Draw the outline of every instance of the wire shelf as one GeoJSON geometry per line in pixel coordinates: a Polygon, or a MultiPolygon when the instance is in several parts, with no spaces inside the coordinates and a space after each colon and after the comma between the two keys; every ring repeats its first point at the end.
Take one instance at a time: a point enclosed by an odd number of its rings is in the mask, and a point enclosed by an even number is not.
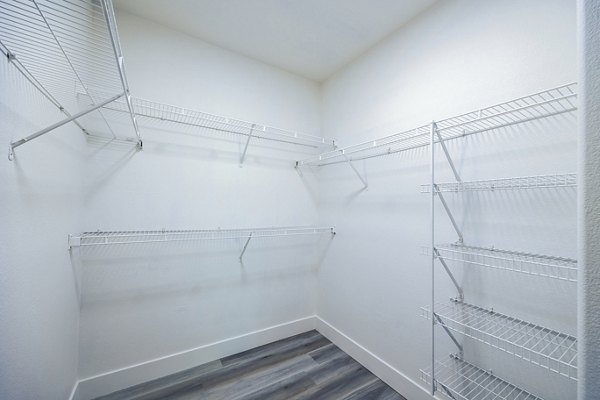
{"type": "MultiPolygon", "coordinates": [[[[576,82],[536,93],[492,106],[436,122],[437,129],[442,139],[447,140],[544,118],[577,110],[576,99],[576,82]]],[[[407,150],[430,145],[431,123],[415,129],[373,140],[342,148],[296,162],[300,166],[306,165],[323,166],[348,161],[359,160],[392,154],[407,150]]]]}
{"type": "MultiPolygon", "coordinates": [[[[197,129],[207,129],[222,134],[242,135],[254,139],[262,139],[315,148],[332,148],[336,145],[334,140],[300,132],[288,130],[208,113],[138,98],[133,96],[131,99],[134,111],[141,124],[149,127],[168,128],[176,130],[197,129]]],[[[125,99],[119,99],[103,107],[102,109],[120,114],[128,113],[127,105],[125,99]]],[[[78,93],[84,95],[86,93],[78,93]]]]}
{"type": "Polygon", "coordinates": [[[573,259],[497,249],[461,245],[459,244],[445,244],[435,246],[440,258],[453,261],[490,268],[503,270],[573,282],[577,282],[577,261],[573,259]]]}
{"type": "MultiPolygon", "coordinates": [[[[23,75],[31,83],[64,114],[69,118],[81,111],[82,105],[75,104],[75,85],[80,86],[88,94],[90,101],[85,107],[99,105],[119,95],[127,99],[129,92],[112,6],[111,0],[0,0],[0,50],[23,75]]],[[[132,130],[121,139],[140,140],[135,119],[131,114],[132,130]]],[[[117,136],[100,110],[95,110],[105,125],[103,131],[113,137],[117,136]]],[[[74,121],[84,132],[89,133],[84,127],[86,118],[82,115],[74,121]]],[[[10,144],[14,148],[38,136],[33,136],[10,144]]]]}
{"type": "Polygon", "coordinates": [[[146,243],[192,241],[213,240],[224,240],[256,238],[264,238],[284,236],[315,235],[327,234],[335,235],[335,229],[332,227],[274,227],[270,228],[228,229],[196,230],[165,230],[143,231],[110,231],[84,232],[79,235],[69,235],[69,248],[76,247],[133,244],[146,243]]]}
{"type": "MultiPolygon", "coordinates": [[[[577,380],[577,339],[569,335],[473,305],[458,301],[452,301],[448,303],[440,303],[435,305],[435,314],[440,317],[444,326],[451,330],[486,344],[566,377],[577,380]]],[[[422,307],[422,316],[431,319],[431,307],[422,307]]]]}
{"type": "MultiPolygon", "coordinates": [[[[451,400],[542,400],[542,399],[526,391],[495,376],[490,372],[479,368],[461,359],[454,355],[452,355],[444,360],[436,360],[435,367],[435,380],[438,387],[438,393],[451,400]]],[[[431,384],[431,368],[420,370],[421,379],[428,384],[431,384]]]]}
{"type": "MultiPolygon", "coordinates": [[[[539,175],[535,176],[516,177],[486,180],[456,182],[440,183],[436,183],[437,191],[442,192],[486,191],[505,190],[537,189],[544,188],[577,187],[577,174],[569,173],[567,174],[539,175]]],[[[423,184],[421,187],[421,193],[430,193],[431,184],[423,184]]]]}

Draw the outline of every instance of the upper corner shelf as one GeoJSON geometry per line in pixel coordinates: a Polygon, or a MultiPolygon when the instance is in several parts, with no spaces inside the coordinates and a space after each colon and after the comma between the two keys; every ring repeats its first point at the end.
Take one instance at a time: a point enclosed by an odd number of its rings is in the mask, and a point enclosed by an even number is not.
{"type": "MultiPolygon", "coordinates": [[[[522,97],[457,116],[434,122],[437,132],[444,141],[482,132],[553,116],[577,110],[576,99],[577,83],[571,83],[554,88],[522,97]]],[[[348,161],[359,160],[386,155],[429,145],[431,132],[433,124],[428,124],[414,129],[366,142],[338,149],[310,158],[296,162],[300,166],[304,165],[323,166],[348,161]]]]}
{"type": "Polygon", "coordinates": [[[85,133],[92,133],[83,126],[87,123],[82,117],[96,111],[105,125],[103,129],[111,135],[117,137],[99,108],[121,98],[128,106],[131,129],[124,139],[136,142],[141,146],[141,140],[131,105],[130,96],[116,24],[112,2],[107,0],[0,0],[0,50],[16,69],[54,105],[66,118],[26,137],[9,144],[9,159],[14,158],[14,149],[60,126],[72,121],[85,133]],[[78,84],[89,96],[90,101],[83,107],[77,104],[74,88],[78,84]],[[96,93],[91,89],[102,89],[96,93]]]}

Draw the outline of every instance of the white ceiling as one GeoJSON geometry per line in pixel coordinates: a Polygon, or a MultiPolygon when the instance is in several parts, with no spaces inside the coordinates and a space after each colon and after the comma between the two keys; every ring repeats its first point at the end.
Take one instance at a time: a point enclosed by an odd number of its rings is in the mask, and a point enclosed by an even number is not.
{"type": "Polygon", "coordinates": [[[216,45],[319,82],[325,80],[335,72],[400,27],[437,0],[115,0],[116,7],[186,33],[216,45]]]}

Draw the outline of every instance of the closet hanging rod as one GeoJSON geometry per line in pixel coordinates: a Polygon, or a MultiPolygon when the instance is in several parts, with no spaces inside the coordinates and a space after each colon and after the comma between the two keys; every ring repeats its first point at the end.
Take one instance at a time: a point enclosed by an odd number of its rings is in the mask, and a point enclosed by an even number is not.
{"type": "MultiPolygon", "coordinates": [[[[576,98],[576,82],[542,91],[460,115],[436,121],[437,130],[443,140],[455,139],[469,135],[519,124],[571,112],[577,109],[576,98]]],[[[351,161],[367,159],[396,153],[430,145],[429,137],[431,124],[427,124],[416,128],[399,133],[326,152],[297,162],[297,166],[310,165],[315,166],[323,166],[345,162],[349,159],[351,161]]]]}
{"type": "Polygon", "coordinates": [[[188,230],[165,230],[143,231],[110,231],[84,232],[78,235],[69,235],[68,240],[69,244],[69,248],[78,247],[131,244],[186,241],[247,239],[268,238],[284,236],[316,235],[323,234],[329,234],[333,236],[336,232],[334,227],[314,227],[310,226],[306,227],[298,226],[300,227],[284,227],[237,229],[188,230]]]}
{"type": "MultiPolygon", "coordinates": [[[[536,189],[547,188],[577,187],[577,179],[576,174],[572,173],[567,174],[535,175],[536,176],[515,177],[485,180],[439,183],[435,184],[439,192],[485,191],[506,190],[536,189]]],[[[430,193],[431,188],[431,184],[421,184],[421,193],[430,193]]]]}

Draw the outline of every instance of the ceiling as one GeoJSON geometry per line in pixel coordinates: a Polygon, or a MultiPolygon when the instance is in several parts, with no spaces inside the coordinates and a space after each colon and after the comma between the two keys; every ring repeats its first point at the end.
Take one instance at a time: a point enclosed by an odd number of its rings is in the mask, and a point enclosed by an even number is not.
{"type": "Polygon", "coordinates": [[[437,0],[128,0],[115,0],[116,7],[196,37],[213,44],[318,82],[324,81],[334,73],[400,27],[437,0]]]}

